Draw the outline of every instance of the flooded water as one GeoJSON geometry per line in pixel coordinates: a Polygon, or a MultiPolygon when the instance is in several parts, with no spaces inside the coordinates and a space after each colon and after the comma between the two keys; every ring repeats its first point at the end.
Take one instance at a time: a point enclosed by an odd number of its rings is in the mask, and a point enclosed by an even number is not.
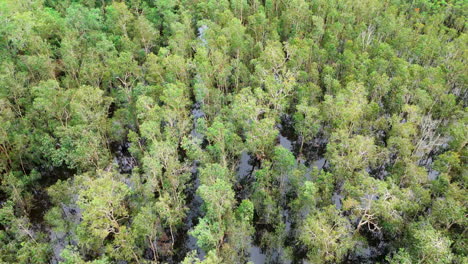
{"type": "Polygon", "coordinates": [[[205,32],[208,28],[208,26],[207,25],[203,25],[198,28],[198,39],[200,39],[203,45],[203,46],[207,46],[208,44],[208,43],[205,36],[205,32]]]}
{"type": "MultiPolygon", "coordinates": [[[[56,264],[64,260],[60,256],[65,247],[69,245],[76,245],[77,243],[75,239],[75,234],[72,232],[57,232],[49,228],[49,237],[52,248],[51,264],[56,264]]],[[[80,223],[81,219],[81,210],[78,206],[74,205],[67,205],[63,204],[61,205],[63,220],[67,221],[76,225],[80,223]]]]}
{"type": "MultiPolygon", "coordinates": [[[[291,263],[291,261],[285,259],[285,252],[286,248],[283,244],[289,244],[284,240],[273,242],[271,241],[267,243],[267,248],[261,249],[259,241],[255,241],[251,246],[249,250],[250,256],[250,261],[255,264],[274,263],[291,263]]],[[[295,153],[295,140],[291,133],[290,127],[287,127],[280,123],[277,127],[279,131],[278,138],[278,144],[292,152],[297,158],[297,153],[295,153]]],[[[242,178],[249,177],[256,168],[252,165],[252,159],[246,152],[242,153],[238,171],[238,177],[242,178]]],[[[290,211],[286,206],[287,203],[282,205],[282,210],[281,214],[285,229],[285,235],[287,238],[292,231],[293,223],[290,211]]],[[[256,225],[256,235],[257,239],[263,235],[260,235],[271,227],[261,227],[260,225],[256,225]]],[[[271,232],[275,230],[270,230],[267,232],[271,232]]],[[[287,195],[284,193],[280,195],[287,195]]]]}
{"type": "MultiPolygon", "coordinates": [[[[239,201],[246,198],[250,197],[249,186],[246,185],[252,184],[250,180],[253,172],[254,172],[255,168],[254,164],[254,160],[251,155],[249,155],[247,151],[243,151],[241,155],[240,161],[237,172],[237,178],[238,182],[236,185],[236,195],[239,201]]],[[[256,264],[261,264],[266,263],[266,256],[264,252],[262,252],[261,248],[253,243],[252,244],[249,249],[249,253],[250,261],[256,264]]]]}
{"type": "Polygon", "coordinates": [[[129,150],[130,146],[130,142],[126,141],[125,141],[121,143],[117,142],[111,144],[111,152],[113,153],[114,157],[114,163],[118,165],[119,173],[124,174],[130,174],[135,166],[137,166],[137,162],[136,160],[131,154],[129,150]]]}
{"type": "Polygon", "coordinates": [[[191,113],[192,113],[193,123],[193,128],[191,132],[192,139],[194,139],[196,143],[201,144],[203,140],[203,134],[201,134],[198,130],[198,124],[197,120],[205,117],[205,115],[201,108],[201,104],[199,103],[195,103],[191,113]]]}
{"type": "MultiPolygon", "coordinates": [[[[294,257],[294,262],[286,258],[287,247],[295,247],[294,221],[288,206],[288,197],[280,206],[282,207],[281,212],[285,230],[285,237],[278,241],[274,242],[269,242],[265,245],[260,246],[260,241],[255,240],[248,249],[248,257],[249,261],[255,264],[274,263],[304,263],[305,254],[300,254],[294,257]]],[[[171,263],[180,263],[189,252],[195,250],[199,259],[205,259],[205,253],[197,245],[197,239],[188,233],[198,224],[199,218],[204,216],[201,207],[204,201],[195,193],[199,186],[198,169],[199,164],[198,161],[194,161],[192,167],[192,176],[191,185],[186,191],[187,197],[188,211],[185,223],[177,239],[182,241],[180,245],[175,245],[178,249],[178,256],[174,256],[171,263]]],[[[277,127],[279,131],[277,143],[292,152],[299,163],[305,165],[309,174],[313,167],[321,171],[327,164],[326,159],[315,148],[311,148],[312,152],[308,152],[306,156],[306,163],[301,162],[302,156],[298,153],[299,149],[297,137],[295,135],[290,120],[287,116],[277,127]]],[[[235,187],[237,201],[249,198],[252,194],[252,185],[255,180],[253,174],[258,167],[259,163],[254,156],[250,155],[246,150],[240,154],[235,187]]],[[[203,140],[203,134],[198,131],[197,120],[205,117],[201,103],[195,103],[191,113],[193,117],[193,128],[190,134],[195,143],[202,144],[203,140]]],[[[338,193],[334,193],[332,199],[337,208],[341,210],[342,204],[342,196],[338,193]]],[[[260,238],[264,227],[257,226],[255,236],[260,238]]],[[[199,30],[200,36],[203,36],[204,29],[199,30]]],[[[269,230],[270,226],[265,228],[271,232],[275,230],[269,230]]],[[[287,195],[285,187],[285,193],[280,195],[287,195]]]]}
{"type": "Polygon", "coordinates": [[[241,154],[240,162],[239,164],[237,173],[238,179],[243,179],[246,177],[247,177],[251,176],[254,169],[254,167],[251,155],[249,155],[247,151],[243,151],[241,154]]]}
{"type": "Polygon", "coordinates": [[[280,145],[287,149],[291,151],[292,149],[292,144],[291,140],[290,140],[284,136],[280,134],[279,133],[279,137],[280,145]]]}
{"type": "Polygon", "coordinates": [[[322,170],[326,164],[326,159],[322,157],[322,158],[319,159],[312,162],[313,166],[317,168],[318,170],[322,170]]]}
{"type": "MultiPolygon", "coordinates": [[[[188,253],[195,250],[199,259],[204,259],[206,254],[197,244],[197,239],[188,233],[198,224],[198,222],[200,217],[202,217],[202,212],[201,207],[203,203],[202,199],[196,192],[200,184],[198,166],[199,168],[199,161],[194,160],[192,165],[191,174],[191,179],[187,189],[185,191],[187,198],[188,210],[184,226],[180,232],[179,241],[183,241],[182,245],[176,245],[181,248],[180,251],[174,259],[176,264],[182,261],[188,253]]],[[[192,110],[193,126],[191,133],[192,139],[197,144],[201,145],[203,140],[203,135],[198,130],[198,119],[206,117],[201,108],[202,107],[200,103],[195,103],[192,110]]]]}
{"type": "Polygon", "coordinates": [[[438,171],[434,170],[430,169],[432,170],[429,170],[428,175],[428,179],[431,181],[436,180],[438,177],[440,173],[438,171]]]}
{"type": "MultiPolygon", "coordinates": [[[[286,235],[281,241],[261,243],[256,240],[251,245],[246,255],[253,264],[275,263],[306,263],[303,249],[298,248],[295,227],[296,223],[288,206],[288,198],[280,206],[281,213],[286,235]],[[286,253],[290,248],[294,254],[294,261],[286,260],[286,253]]],[[[198,173],[199,161],[193,160],[190,183],[185,191],[187,199],[188,212],[183,226],[176,236],[175,255],[166,260],[170,263],[180,263],[188,253],[195,250],[199,259],[204,259],[206,253],[197,246],[197,239],[189,234],[198,223],[203,214],[201,208],[204,201],[195,193],[200,184],[198,173]]],[[[311,173],[313,169],[322,170],[327,170],[327,161],[323,156],[326,139],[322,139],[322,143],[314,145],[310,144],[304,153],[299,153],[299,142],[290,123],[284,122],[277,127],[279,131],[277,144],[291,151],[297,159],[298,168],[305,168],[306,173],[302,181],[311,180],[311,173]]],[[[251,187],[255,180],[253,174],[259,167],[259,161],[246,151],[242,151],[239,158],[235,188],[238,201],[251,197],[252,193],[251,187]]],[[[370,242],[359,244],[343,263],[370,263],[382,256],[386,249],[386,245],[378,234],[365,234],[370,242]]],[[[129,153],[130,143],[124,142],[113,146],[114,161],[117,165],[121,173],[131,173],[134,166],[137,166],[137,161],[129,153]]],[[[66,246],[75,244],[73,238],[75,234],[55,232],[47,228],[52,247],[51,264],[57,264],[60,260],[60,254],[66,246]]],[[[193,119],[193,130],[189,133],[196,144],[202,144],[204,137],[198,130],[198,120],[205,117],[201,103],[195,103],[191,112],[193,119]]],[[[80,208],[62,204],[63,217],[73,223],[79,223],[81,216],[80,208]]],[[[338,210],[342,210],[344,197],[339,188],[333,193],[331,200],[338,210]]],[[[256,224],[256,233],[254,237],[261,237],[262,231],[275,232],[269,227],[262,227],[256,224]]],[[[429,168],[428,173],[429,180],[436,180],[440,173],[429,168]]],[[[43,215],[36,217],[32,215],[32,221],[43,222],[43,215]]],[[[45,212],[48,205],[38,204],[42,207],[37,210],[45,212]]],[[[202,37],[205,29],[198,30],[202,37]]],[[[40,200],[42,196],[38,193],[36,197],[40,200]]],[[[367,196],[366,199],[375,199],[375,197],[367,196]]],[[[280,195],[289,195],[285,193],[280,195]]]]}
{"type": "Polygon", "coordinates": [[[255,264],[262,264],[266,263],[267,258],[264,252],[263,254],[262,251],[260,247],[256,246],[251,246],[249,251],[250,255],[250,261],[251,261],[255,264]]]}
{"type": "Polygon", "coordinates": [[[188,233],[198,224],[199,219],[203,214],[201,208],[203,202],[200,196],[196,192],[200,184],[198,173],[198,163],[195,161],[192,168],[192,177],[190,187],[186,190],[188,207],[189,208],[184,225],[180,233],[179,241],[183,241],[183,245],[178,245],[181,247],[181,251],[175,260],[180,261],[190,252],[195,250],[197,252],[197,256],[201,259],[205,258],[205,253],[202,249],[198,247],[197,243],[197,239],[188,233]]]}
{"type": "Polygon", "coordinates": [[[339,194],[336,192],[334,192],[332,196],[332,201],[334,205],[335,205],[338,210],[341,210],[342,208],[342,200],[344,197],[344,196],[339,194]]]}
{"type": "MultiPolygon", "coordinates": [[[[251,195],[249,186],[252,182],[252,175],[255,170],[255,160],[247,151],[243,151],[241,154],[240,160],[237,171],[236,196],[238,201],[240,201],[247,198],[251,195]]],[[[249,257],[251,262],[255,264],[261,264],[266,263],[267,258],[266,254],[262,251],[260,247],[253,242],[249,249],[249,257]]]]}

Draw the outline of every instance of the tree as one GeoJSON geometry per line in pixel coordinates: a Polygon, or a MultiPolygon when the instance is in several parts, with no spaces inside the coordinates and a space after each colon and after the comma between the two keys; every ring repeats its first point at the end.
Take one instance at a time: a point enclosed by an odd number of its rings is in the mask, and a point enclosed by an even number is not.
{"type": "Polygon", "coordinates": [[[242,145],[241,138],[233,130],[232,125],[227,127],[222,120],[216,119],[209,128],[208,127],[205,133],[208,141],[210,145],[207,147],[208,153],[209,152],[215,161],[219,162],[222,166],[226,167],[234,163],[234,159],[240,154],[242,145]]]}
{"type": "Polygon", "coordinates": [[[0,260],[6,263],[19,263],[24,264],[33,262],[36,263],[47,263],[50,252],[50,247],[48,243],[47,244],[43,232],[34,232],[28,219],[27,216],[16,217],[15,214],[14,203],[10,200],[5,202],[0,210],[0,223],[4,229],[0,231],[0,260]]]}
{"type": "Polygon", "coordinates": [[[68,247],[63,250],[61,256],[64,260],[59,263],[66,264],[105,264],[109,263],[106,257],[97,260],[91,261],[87,261],[83,260],[77,251],[77,249],[72,247],[68,247]]]}
{"type": "Polygon", "coordinates": [[[160,218],[164,225],[169,227],[172,240],[171,242],[173,247],[175,242],[174,235],[174,228],[179,225],[180,225],[182,221],[185,216],[186,209],[182,201],[175,199],[171,199],[166,191],[162,196],[161,195],[155,205],[157,211],[160,218]]]}
{"type": "Polygon", "coordinates": [[[467,1],[455,0],[380,1],[376,0],[262,0],[156,1],[140,0],[0,0],[0,263],[150,263],[173,261],[188,263],[248,263],[252,244],[261,248],[266,262],[309,261],[314,262],[467,263],[466,237],[467,125],[467,48],[466,19],[467,1]],[[193,237],[185,244],[189,231],[207,254],[202,261],[193,253],[183,256],[193,243],[193,237]],[[300,150],[282,148],[278,142],[279,125],[294,146],[301,144],[300,150]],[[251,175],[238,175],[247,168],[251,175]]]}
{"type": "Polygon", "coordinates": [[[411,238],[412,243],[411,249],[413,253],[414,260],[420,261],[426,263],[452,263],[453,255],[450,251],[450,246],[452,242],[447,238],[443,236],[440,232],[434,229],[431,225],[422,223],[415,223],[412,227],[411,238]]]}
{"type": "Polygon", "coordinates": [[[208,253],[204,260],[202,260],[198,259],[196,255],[196,251],[192,251],[186,256],[182,263],[183,264],[218,264],[222,263],[222,260],[217,256],[215,251],[212,251],[208,252],[208,253]]]}
{"type": "Polygon", "coordinates": [[[259,78],[258,82],[265,87],[266,99],[269,105],[275,110],[280,111],[288,108],[288,100],[291,95],[292,91],[296,84],[296,79],[294,75],[286,66],[286,62],[289,58],[289,54],[284,54],[283,47],[280,42],[272,42],[267,44],[259,59],[254,61],[257,75],[259,78]]]}
{"type": "Polygon", "coordinates": [[[254,127],[260,119],[261,115],[266,114],[268,108],[261,103],[260,99],[261,93],[257,90],[254,91],[250,88],[244,88],[237,93],[234,98],[231,108],[232,119],[235,123],[237,128],[243,131],[244,133],[254,127]]]}
{"type": "Polygon", "coordinates": [[[223,243],[228,226],[228,220],[231,218],[230,213],[234,204],[234,193],[230,184],[222,179],[218,179],[211,185],[201,185],[197,192],[204,201],[203,207],[206,214],[204,218],[200,219],[199,223],[191,233],[197,238],[197,244],[206,252],[213,250],[219,251],[223,243]]]}
{"type": "Polygon", "coordinates": [[[281,146],[277,146],[274,148],[272,161],[275,178],[279,183],[279,187],[281,193],[284,189],[287,182],[288,176],[292,175],[292,171],[296,164],[294,155],[287,149],[281,146]]]}
{"type": "Polygon", "coordinates": [[[241,202],[235,210],[235,217],[232,225],[229,226],[229,243],[231,247],[231,251],[228,251],[226,255],[230,256],[233,260],[237,259],[245,253],[251,245],[251,238],[254,232],[253,224],[254,212],[254,207],[253,203],[249,200],[242,200],[241,202]]]}
{"type": "Polygon", "coordinates": [[[160,218],[156,210],[157,209],[156,204],[153,203],[149,205],[143,205],[133,219],[132,227],[131,233],[136,236],[136,244],[137,248],[142,248],[148,245],[153,255],[153,260],[156,261],[160,255],[165,253],[160,249],[158,248],[157,239],[162,235],[164,231],[161,222],[160,218]]]}
{"type": "Polygon", "coordinates": [[[294,115],[294,122],[295,120],[294,126],[295,130],[301,137],[301,144],[300,153],[302,150],[304,143],[310,141],[315,137],[318,132],[320,127],[319,110],[317,107],[310,106],[303,102],[303,103],[296,106],[297,111],[294,115]]]}
{"type": "Polygon", "coordinates": [[[281,17],[282,19],[282,24],[281,26],[283,30],[283,35],[286,36],[300,35],[305,34],[308,30],[308,22],[310,19],[310,10],[309,5],[306,1],[300,0],[295,0],[288,3],[284,8],[284,12],[281,17]]]}
{"type": "Polygon", "coordinates": [[[134,34],[134,40],[142,47],[143,47],[146,54],[150,53],[151,49],[155,47],[157,43],[159,36],[159,32],[155,29],[151,23],[144,15],[139,15],[135,20],[133,26],[135,31],[134,34]]]}
{"type": "Polygon", "coordinates": [[[106,7],[106,21],[110,31],[117,35],[121,35],[126,38],[128,38],[128,34],[129,28],[134,18],[133,14],[130,11],[124,2],[113,2],[112,4],[106,7]]]}
{"type": "Polygon", "coordinates": [[[373,138],[360,135],[349,137],[344,130],[339,130],[331,135],[330,142],[327,146],[327,151],[326,156],[333,168],[334,173],[338,178],[352,179],[355,172],[362,171],[376,162],[377,154],[377,148],[374,144],[373,138]]]}
{"type": "Polygon", "coordinates": [[[161,101],[164,102],[164,109],[163,107],[164,118],[167,123],[167,127],[165,131],[171,139],[172,138],[177,139],[179,142],[181,139],[183,134],[185,134],[189,127],[189,122],[187,107],[190,104],[186,96],[187,91],[183,83],[178,83],[176,84],[168,84],[163,91],[163,93],[161,96],[161,101]]]}
{"type": "Polygon", "coordinates": [[[311,181],[305,181],[298,192],[298,196],[292,203],[292,207],[294,211],[296,211],[300,218],[301,217],[306,216],[310,214],[312,210],[315,210],[316,202],[317,188],[313,182],[311,181]]]}
{"type": "Polygon", "coordinates": [[[249,151],[256,154],[257,158],[262,159],[272,150],[273,146],[278,134],[278,130],[274,128],[274,120],[270,118],[266,118],[260,120],[256,122],[256,124],[252,126],[250,130],[247,131],[246,136],[246,145],[249,151]]]}
{"type": "Polygon", "coordinates": [[[80,240],[80,244],[85,248],[93,250],[98,250],[105,240],[110,234],[118,236],[124,227],[124,222],[128,215],[128,210],[125,204],[126,197],[130,194],[130,190],[124,183],[120,182],[114,173],[105,171],[98,171],[95,179],[85,175],[83,188],[79,193],[79,197],[77,203],[82,210],[82,217],[83,219],[78,228],[78,236],[80,240]]]}
{"type": "Polygon", "coordinates": [[[338,262],[342,260],[346,254],[354,245],[350,231],[350,225],[347,220],[343,218],[333,206],[329,206],[317,212],[311,213],[304,221],[300,228],[301,234],[299,238],[301,242],[308,247],[307,257],[311,261],[318,263],[338,262]]]}
{"type": "Polygon", "coordinates": [[[168,41],[169,46],[172,52],[177,55],[183,57],[189,57],[192,53],[192,41],[195,37],[192,28],[192,18],[191,14],[187,12],[183,12],[180,16],[179,21],[170,24],[171,33],[173,32],[168,41]]]}
{"type": "Polygon", "coordinates": [[[362,84],[350,82],[345,89],[338,91],[336,97],[333,97],[329,95],[325,95],[325,100],[322,105],[322,112],[325,116],[323,118],[329,121],[334,128],[345,128],[350,131],[353,131],[363,116],[366,104],[367,104],[366,92],[362,84]]]}
{"type": "Polygon", "coordinates": [[[387,260],[392,264],[410,264],[412,263],[411,256],[404,248],[400,248],[392,257],[387,257],[387,260]]]}

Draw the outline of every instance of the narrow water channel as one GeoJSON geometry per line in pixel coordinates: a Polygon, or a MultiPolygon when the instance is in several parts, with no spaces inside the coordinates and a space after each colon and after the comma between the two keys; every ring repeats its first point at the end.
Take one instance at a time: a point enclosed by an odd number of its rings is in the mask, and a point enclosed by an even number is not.
{"type": "MultiPolygon", "coordinates": [[[[186,220],[182,229],[183,243],[181,251],[175,261],[181,262],[190,252],[195,251],[197,252],[196,256],[200,259],[204,259],[206,254],[197,244],[197,239],[189,233],[198,223],[200,217],[202,217],[202,212],[201,207],[203,203],[201,197],[197,194],[197,190],[200,185],[199,172],[199,160],[194,160],[192,164],[191,175],[191,179],[188,186],[189,186],[186,190],[188,209],[186,220]]],[[[194,102],[191,113],[193,122],[192,129],[190,133],[193,142],[201,146],[203,142],[204,137],[202,133],[200,133],[198,126],[198,120],[205,117],[205,114],[202,109],[202,102],[196,100],[198,99],[194,95],[194,102]]],[[[205,31],[209,28],[205,25],[203,25],[198,28],[198,38],[203,46],[207,46],[207,41],[205,37],[205,31]]],[[[195,79],[202,81],[198,74],[195,79]]]]}
{"type": "MultiPolygon", "coordinates": [[[[186,255],[192,251],[196,251],[198,259],[204,259],[206,254],[202,249],[198,247],[196,238],[189,234],[198,223],[199,218],[202,217],[202,212],[201,207],[203,203],[202,199],[196,192],[200,184],[198,166],[199,168],[199,161],[194,160],[192,164],[191,175],[191,180],[186,191],[188,208],[189,208],[183,230],[182,230],[184,242],[179,257],[175,259],[180,262],[186,255]]],[[[205,114],[201,108],[203,106],[198,102],[194,104],[192,111],[193,125],[191,133],[192,140],[197,144],[201,145],[203,140],[203,134],[199,132],[198,125],[198,119],[204,118],[205,114]]]]}

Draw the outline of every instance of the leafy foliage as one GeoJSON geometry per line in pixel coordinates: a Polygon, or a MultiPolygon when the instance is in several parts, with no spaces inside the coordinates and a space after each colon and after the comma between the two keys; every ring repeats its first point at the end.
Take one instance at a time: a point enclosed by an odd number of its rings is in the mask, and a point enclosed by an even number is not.
{"type": "Polygon", "coordinates": [[[0,263],[248,263],[263,258],[265,263],[358,263],[466,263],[468,122],[466,1],[458,0],[289,0],[185,0],[181,1],[159,0],[0,0],[0,263]]]}

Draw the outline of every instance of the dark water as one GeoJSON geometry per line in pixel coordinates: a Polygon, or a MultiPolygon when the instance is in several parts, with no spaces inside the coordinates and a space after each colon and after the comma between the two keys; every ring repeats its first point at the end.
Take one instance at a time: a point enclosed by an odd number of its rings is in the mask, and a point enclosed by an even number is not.
{"type": "Polygon", "coordinates": [[[293,122],[290,116],[286,115],[284,115],[281,119],[281,123],[277,124],[277,128],[279,132],[278,136],[279,142],[280,145],[294,153],[294,154],[297,158],[299,155],[299,145],[298,138],[295,134],[294,131],[293,122]]]}
{"type": "MultiPolygon", "coordinates": [[[[236,196],[239,201],[247,198],[251,195],[249,186],[248,185],[252,183],[252,175],[255,170],[256,161],[246,150],[241,153],[240,163],[239,163],[237,171],[236,196]]],[[[249,255],[250,259],[253,263],[258,264],[266,263],[267,256],[258,245],[252,244],[249,249],[249,255]]]]}
{"type": "MultiPolygon", "coordinates": [[[[254,241],[249,249],[250,257],[250,261],[255,264],[274,263],[291,263],[291,261],[285,260],[284,255],[285,247],[278,247],[274,245],[264,249],[260,247],[259,241],[254,241]]],[[[288,131],[284,125],[280,124],[277,126],[279,131],[278,138],[278,144],[294,153],[295,146],[295,142],[292,135],[287,133],[288,131]]],[[[254,170],[252,159],[245,151],[241,156],[241,160],[238,171],[238,177],[242,178],[251,176],[254,170]]],[[[285,225],[285,233],[287,234],[291,233],[292,221],[289,210],[285,208],[282,211],[283,220],[285,225]]],[[[260,226],[256,226],[256,232],[255,237],[260,237],[263,231],[260,226]]]]}
{"type": "Polygon", "coordinates": [[[251,156],[247,151],[243,151],[241,154],[241,156],[237,174],[237,176],[239,180],[251,176],[254,169],[253,160],[251,156]]]}
{"type": "MultiPolygon", "coordinates": [[[[75,238],[75,234],[72,232],[58,232],[49,228],[49,238],[51,243],[52,249],[51,264],[56,264],[63,260],[60,255],[65,247],[69,245],[77,245],[75,238]]],[[[78,206],[74,205],[68,205],[62,204],[60,206],[62,210],[62,215],[63,219],[67,221],[76,225],[80,224],[81,218],[81,210],[78,206]]]]}
{"type": "MultiPolygon", "coordinates": [[[[184,223],[184,227],[178,232],[179,234],[175,246],[177,251],[171,263],[179,263],[192,251],[196,251],[198,259],[204,259],[206,254],[197,244],[197,239],[188,233],[198,224],[199,219],[203,214],[201,208],[203,202],[200,196],[196,192],[200,184],[198,166],[199,168],[199,163],[196,159],[192,164],[191,179],[185,192],[187,198],[188,210],[186,218],[184,223]]],[[[192,110],[193,125],[191,133],[192,139],[195,143],[201,145],[203,140],[203,135],[198,130],[198,125],[197,120],[204,117],[205,115],[201,108],[203,106],[199,103],[195,103],[192,110]]]]}
{"type": "Polygon", "coordinates": [[[293,147],[293,143],[286,137],[281,134],[279,134],[279,142],[281,146],[289,150],[290,151],[291,151],[293,147]]]}
{"type": "MultiPolygon", "coordinates": [[[[52,253],[50,263],[56,264],[60,261],[59,255],[66,246],[76,244],[73,233],[62,233],[53,231],[44,221],[44,215],[51,207],[51,203],[46,191],[47,187],[52,185],[59,179],[64,180],[73,176],[77,172],[63,167],[42,169],[40,183],[37,188],[33,190],[33,207],[28,214],[34,229],[48,234],[52,248],[52,253]]],[[[194,161],[192,167],[192,178],[186,190],[188,211],[184,225],[176,236],[175,247],[175,255],[168,259],[169,263],[180,263],[190,251],[196,250],[199,259],[204,259],[205,253],[196,245],[197,239],[188,234],[198,222],[203,215],[201,208],[203,202],[196,192],[199,186],[198,169],[198,162],[194,161]]],[[[260,241],[254,240],[248,250],[249,259],[253,264],[274,263],[306,263],[304,251],[300,246],[294,243],[296,238],[294,232],[295,224],[286,205],[282,210],[283,220],[285,227],[285,236],[284,247],[280,248],[273,246],[265,248],[260,245],[260,241]],[[292,247],[295,259],[293,261],[285,260],[284,254],[287,246],[292,247]]],[[[291,123],[287,119],[277,126],[279,131],[278,144],[291,151],[295,156],[298,162],[306,167],[305,179],[311,180],[310,171],[314,168],[321,170],[327,170],[327,160],[323,157],[327,140],[322,138],[304,144],[303,152],[299,153],[300,141],[294,133],[291,123]]],[[[389,251],[389,246],[381,232],[372,232],[363,228],[361,233],[368,241],[360,243],[348,255],[344,263],[375,263],[383,260],[389,251]]],[[[241,153],[237,172],[236,197],[239,201],[250,197],[252,193],[251,185],[255,180],[253,174],[259,166],[259,161],[246,151],[241,153]]],[[[130,142],[114,143],[110,148],[114,156],[114,162],[122,174],[130,173],[134,167],[139,165],[129,152],[130,142]]],[[[193,128],[191,132],[192,139],[198,144],[202,144],[203,136],[197,129],[197,120],[205,116],[200,103],[196,103],[192,109],[193,123],[193,128]]],[[[78,224],[81,218],[81,211],[77,206],[61,204],[63,218],[72,223],[78,224]]],[[[421,165],[426,167],[428,171],[428,180],[434,180],[438,178],[439,172],[430,168],[433,162],[432,157],[428,157],[421,165]]],[[[344,197],[341,193],[341,189],[337,187],[331,198],[337,209],[341,210],[344,197]]],[[[375,168],[377,174],[370,168],[369,173],[379,175],[377,178],[387,177],[385,167],[375,168]]],[[[262,228],[269,228],[256,225],[255,237],[261,236],[262,228]]],[[[0,193],[0,205],[6,198],[4,193],[0,193]]]]}
{"type": "Polygon", "coordinates": [[[116,164],[120,173],[123,174],[130,174],[135,166],[138,166],[137,161],[131,154],[129,150],[130,146],[130,141],[129,143],[126,139],[124,142],[115,142],[111,144],[111,149],[112,153],[114,156],[114,164],[116,164]]]}
{"type": "Polygon", "coordinates": [[[234,186],[236,200],[240,203],[241,201],[250,197],[253,191],[252,185],[255,180],[254,175],[254,171],[258,168],[259,164],[258,160],[251,155],[247,151],[243,151],[241,154],[240,160],[237,168],[236,179],[234,186]]]}
{"type": "Polygon", "coordinates": [[[184,226],[179,232],[175,247],[179,249],[172,263],[180,263],[184,259],[186,255],[192,251],[196,251],[199,259],[204,259],[206,254],[202,249],[198,247],[196,238],[188,233],[198,224],[199,218],[203,216],[201,208],[203,202],[200,196],[196,194],[196,190],[197,190],[200,184],[198,174],[198,162],[195,161],[192,168],[192,178],[188,189],[186,190],[188,206],[188,210],[184,226]]]}
{"type": "MultiPolygon", "coordinates": [[[[55,264],[61,260],[60,255],[62,251],[67,245],[76,244],[76,241],[73,239],[74,235],[67,232],[57,232],[50,227],[46,222],[44,218],[45,214],[51,209],[52,203],[48,194],[47,193],[47,188],[53,185],[59,180],[67,180],[76,174],[76,170],[70,169],[64,166],[60,167],[55,167],[41,168],[40,171],[41,177],[36,187],[32,190],[33,196],[32,207],[29,213],[29,219],[32,225],[32,232],[41,232],[45,234],[49,237],[52,253],[50,257],[50,263],[55,264]]],[[[79,207],[70,207],[64,204],[59,205],[62,212],[62,218],[67,221],[77,224],[81,218],[81,213],[79,207]]]]}
{"type": "Polygon", "coordinates": [[[251,261],[255,264],[261,264],[266,263],[267,258],[260,248],[260,247],[252,245],[250,248],[249,252],[250,254],[250,261],[251,261]]]}

